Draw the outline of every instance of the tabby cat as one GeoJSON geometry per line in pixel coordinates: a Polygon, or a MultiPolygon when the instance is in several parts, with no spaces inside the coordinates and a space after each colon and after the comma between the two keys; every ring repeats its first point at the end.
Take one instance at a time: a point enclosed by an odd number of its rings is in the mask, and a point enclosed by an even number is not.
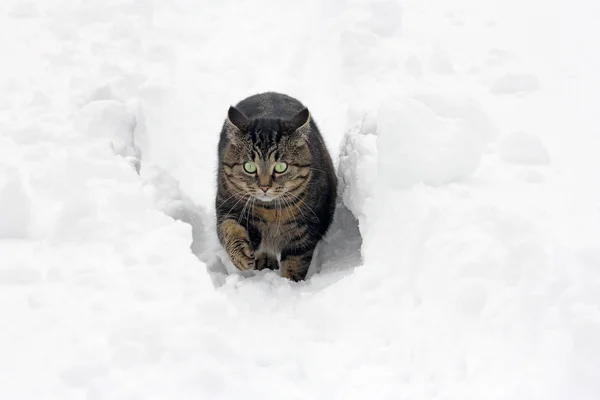
{"type": "Polygon", "coordinates": [[[240,270],[280,269],[281,275],[294,281],[303,280],[306,276],[316,245],[328,230],[333,218],[336,196],[337,180],[331,159],[322,137],[308,110],[298,100],[283,94],[269,92],[250,96],[229,109],[221,133],[218,150],[218,187],[216,199],[217,227],[218,237],[234,265],[240,270]]]}

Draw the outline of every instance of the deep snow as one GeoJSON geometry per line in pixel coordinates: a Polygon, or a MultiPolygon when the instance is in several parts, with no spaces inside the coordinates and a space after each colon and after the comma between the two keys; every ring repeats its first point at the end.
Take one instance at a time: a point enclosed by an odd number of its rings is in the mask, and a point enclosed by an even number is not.
{"type": "Polygon", "coordinates": [[[600,255],[600,129],[594,96],[600,91],[600,56],[597,50],[599,6],[591,1],[559,2],[470,0],[448,1],[237,1],[55,0],[43,2],[7,1],[0,3],[0,281],[0,399],[238,399],[600,399],[600,255]],[[273,89],[298,97],[310,108],[333,154],[340,179],[340,198],[334,227],[321,245],[308,281],[294,284],[269,271],[242,276],[223,263],[214,235],[213,207],[217,136],[228,106],[250,94],[273,89]]]}

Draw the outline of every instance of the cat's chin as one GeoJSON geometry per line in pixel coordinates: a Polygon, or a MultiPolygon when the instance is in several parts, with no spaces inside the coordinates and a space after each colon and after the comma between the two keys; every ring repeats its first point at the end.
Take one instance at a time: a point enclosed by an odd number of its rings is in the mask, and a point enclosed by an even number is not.
{"type": "Polygon", "coordinates": [[[273,197],[265,195],[255,195],[255,198],[263,202],[271,202],[276,199],[273,197]]]}

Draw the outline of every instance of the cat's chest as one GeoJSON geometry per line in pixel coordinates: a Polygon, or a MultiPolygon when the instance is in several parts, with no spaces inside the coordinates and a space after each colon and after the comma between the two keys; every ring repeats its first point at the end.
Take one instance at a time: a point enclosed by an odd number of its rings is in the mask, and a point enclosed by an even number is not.
{"type": "Polygon", "coordinates": [[[271,208],[260,206],[255,206],[253,212],[254,216],[259,224],[266,229],[276,229],[280,231],[285,227],[293,224],[298,221],[301,214],[299,208],[295,207],[271,208]]]}
{"type": "Polygon", "coordinates": [[[256,207],[255,211],[256,217],[256,227],[261,231],[261,246],[273,252],[280,251],[289,240],[289,238],[294,236],[294,233],[297,227],[298,218],[295,210],[288,208],[271,209],[260,207],[256,207]]]}
{"type": "Polygon", "coordinates": [[[261,237],[260,250],[266,252],[276,255],[280,253],[284,245],[287,240],[287,233],[285,230],[285,228],[278,224],[272,223],[274,224],[263,224],[261,228],[261,237]]]}

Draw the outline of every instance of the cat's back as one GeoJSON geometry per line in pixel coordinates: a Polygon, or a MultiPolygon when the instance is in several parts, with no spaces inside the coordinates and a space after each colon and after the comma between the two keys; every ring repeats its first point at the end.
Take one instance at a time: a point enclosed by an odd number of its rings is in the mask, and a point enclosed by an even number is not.
{"type": "Polygon", "coordinates": [[[266,92],[247,97],[236,105],[237,108],[250,118],[272,118],[289,119],[305,107],[301,102],[294,98],[284,94],[275,92],[266,92]]]}

